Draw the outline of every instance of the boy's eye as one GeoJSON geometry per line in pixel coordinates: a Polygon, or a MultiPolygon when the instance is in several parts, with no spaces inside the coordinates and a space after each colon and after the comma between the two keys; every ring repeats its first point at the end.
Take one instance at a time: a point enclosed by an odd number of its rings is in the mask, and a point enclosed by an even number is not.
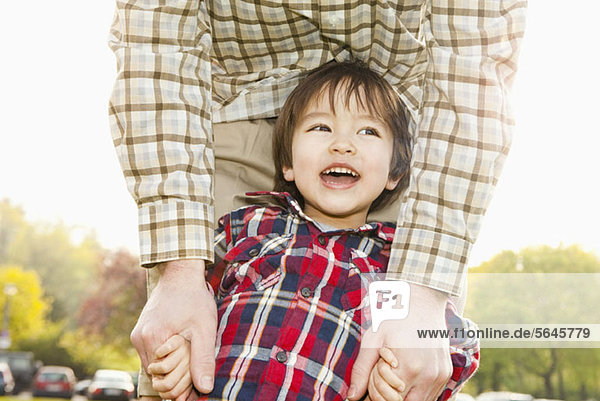
{"type": "Polygon", "coordinates": [[[309,131],[318,131],[331,132],[331,130],[328,126],[320,124],[318,125],[316,125],[310,128],[309,131]]]}
{"type": "Polygon", "coordinates": [[[370,135],[379,136],[379,134],[377,130],[372,128],[364,128],[358,131],[358,135],[370,135]]]}

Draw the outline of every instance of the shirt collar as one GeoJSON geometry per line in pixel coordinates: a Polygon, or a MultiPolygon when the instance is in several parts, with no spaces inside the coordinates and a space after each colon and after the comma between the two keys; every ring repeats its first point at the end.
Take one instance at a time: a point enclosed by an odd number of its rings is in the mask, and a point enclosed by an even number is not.
{"type": "MultiPolygon", "coordinates": [[[[361,233],[373,231],[376,235],[379,238],[386,242],[392,243],[395,230],[395,225],[390,223],[374,222],[369,222],[355,229],[341,229],[331,232],[359,232],[361,233]]],[[[297,200],[292,197],[288,192],[266,191],[256,191],[254,192],[248,192],[244,195],[251,197],[270,196],[278,198],[284,201],[287,205],[290,212],[295,214],[307,221],[314,223],[314,220],[305,214],[302,210],[297,200]]]]}

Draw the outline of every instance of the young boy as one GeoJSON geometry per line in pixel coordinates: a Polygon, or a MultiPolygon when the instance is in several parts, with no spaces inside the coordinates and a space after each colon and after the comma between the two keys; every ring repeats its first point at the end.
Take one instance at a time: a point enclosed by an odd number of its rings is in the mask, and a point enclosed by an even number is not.
{"type": "MultiPolygon", "coordinates": [[[[367,213],[388,203],[407,186],[411,149],[403,105],[392,88],[383,78],[360,63],[328,63],[309,74],[290,95],[281,112],[274,130],[273,151],[276,167],[275,192],[253,194],[276,199],[278,206],[252,206],[239,209],[221,218],[216,240],[216,254],[220,256],[212,272],[212,284],[218,284],[218,329],[215,384],[212,394],[198,398],[213,400],[342,400],[346,398],[352,367],[360,349],[361,323],[365,319],[364,288],[376,273],[385,273],[395,227],[390,223],[366,223],[367,213]]],[[[148,367],[156,377],[152,385],[162,394],[181,395],[190,384],[188,342],[175,335],[156,351],[158,361],[148,367]]],[[[377,371],[380,380],[372,380],[369,388],[388,399],[400,399],[405,384],[390,369],[397,363],[389,350],[382,349],[377,371]]],[[[461,350],[461,358],[453,359],[461,370],[445,393],[445,400],[477,369],[477,347],[461,350]]],[[[449,309],[448,319],[460,319],[449,309]]]]}

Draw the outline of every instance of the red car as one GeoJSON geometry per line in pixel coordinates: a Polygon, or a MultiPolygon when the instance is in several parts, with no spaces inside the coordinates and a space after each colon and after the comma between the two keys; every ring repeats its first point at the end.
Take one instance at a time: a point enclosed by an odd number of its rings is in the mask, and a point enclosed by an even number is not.
{"type": "Polygon", "coordinates": [[[76,378],[72,369],[68,367],[60,366],[43,366],[38,371],[34,378],[33,385],[33,397],[54,397],[71,398],[73,395],[74,386],[76,382],[76,378]]]}

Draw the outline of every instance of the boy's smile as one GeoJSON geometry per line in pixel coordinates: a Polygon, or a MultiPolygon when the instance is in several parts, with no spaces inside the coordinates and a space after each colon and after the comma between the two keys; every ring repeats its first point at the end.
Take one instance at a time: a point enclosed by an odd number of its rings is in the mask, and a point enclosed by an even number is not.
{"type": "Polygon", "coordinates": [[[331,189],[347,189],[354,185],[360,178],[359,174],[349,165],[345,163],[333,163],[332,165],[327,167],[320,175],[323,185],[331,189]]]}
{"type": "MultiPolygon", "coordinates": [[[[389,176],[393,147],[393,137],[387,125],[371,114],[357,103],[355,96],[351,96],[347,105],[342,101],[343,95],[335,96],[333,110],[327,98],[322,96],[309,102],[303,114],[295,125],[292,144],[292,166],[283,168],[284,178],[288,181],[294,181],[305,201],[304,212],[310,217],[322,223],[339,228],[357,228],[366,223],[366,216],[372,202],[386,189],[390,190],[396,187],[399,180],[391,180],[389,176]]],[[[367,95],[361,90],[361,96],[367,95]]]]}

